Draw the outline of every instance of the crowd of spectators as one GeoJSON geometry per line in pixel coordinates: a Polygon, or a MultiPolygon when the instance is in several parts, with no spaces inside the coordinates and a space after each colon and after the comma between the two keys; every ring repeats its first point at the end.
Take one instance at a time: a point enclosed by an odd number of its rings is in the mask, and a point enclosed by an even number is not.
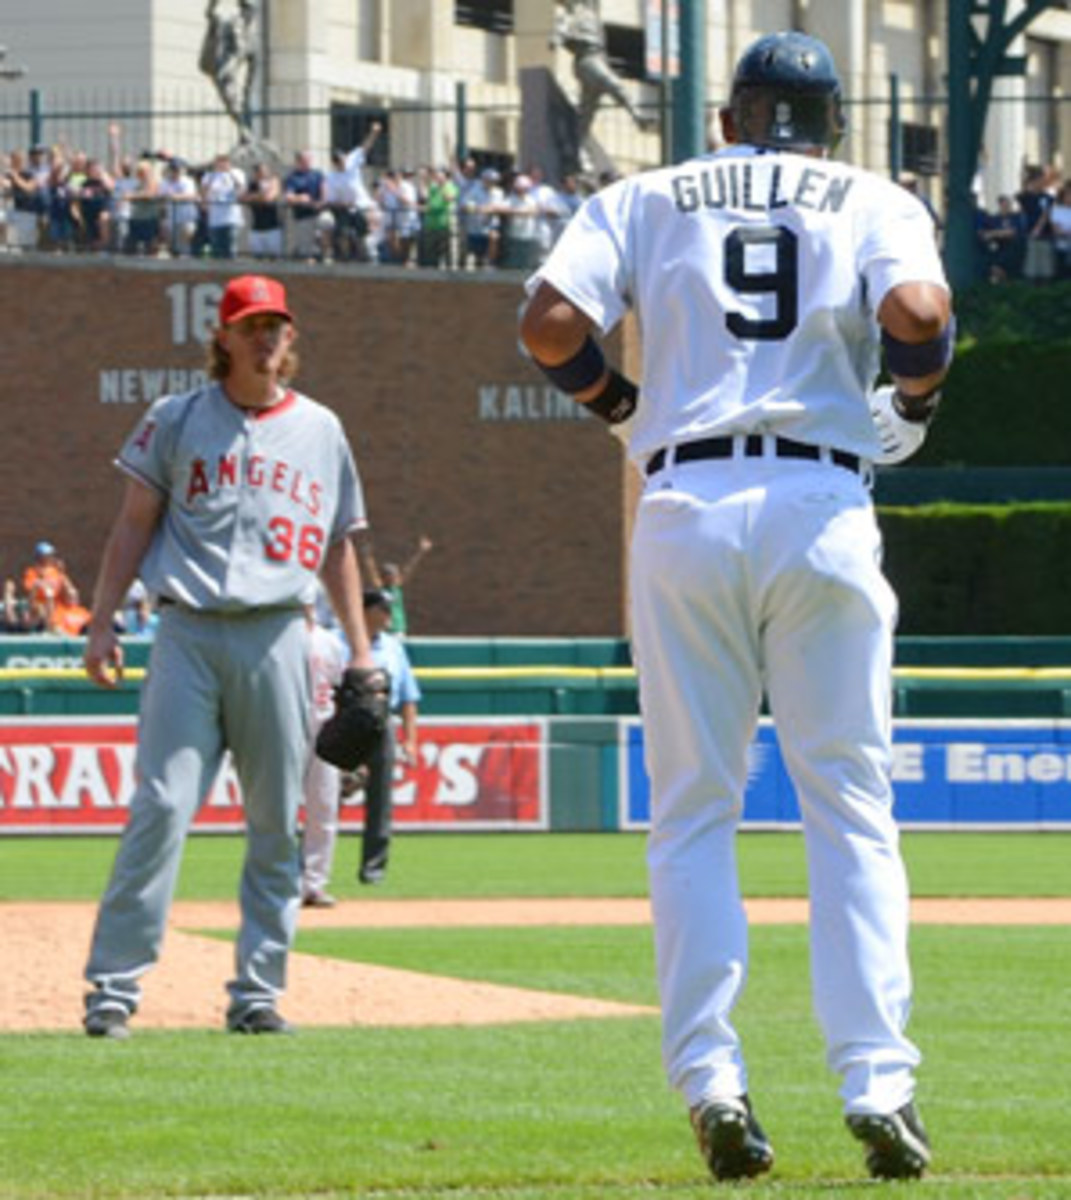
{"type": "Polygon", "coordinates": [[[123,152],[119,124],[110,125],[107,162],[61,143],[0,154],[0,251],[106,252],[157,257],[208,257],[227,260],[241,253],[264,259],[367,262],[439,268],[499,267],[527,270],[539,264],[587,193],[575,175],[553,187],[538,166],[503,174],[471,157],[460,163],[371,171],[368,156],[382,129],[377,122],[359,146],[334,152],[323,170],[309,151],[298,151],[288,172],[276,170],[270,162],[258,162],[248,172],[222,152],[205,164],[193,165],[166,150],[134,156],[123,152]]]}
{"type": "Polygon", "coordinates": [[[1019,279],[1035,282],[1071,278],[1071,179],[1063,179],[1055,168],[1032,164],[1024,167],[1020,188],[1015,195],[1001,194],[992,209],[977,203],[975,218],[975,227],[985,277],[995,283],[1019,279]]]}
{"type": "MultiPolygon", "coordinates": [[[[91,614],[55,545],[42,539],[35,546],[31,560],[22,570],[5,578],[0,609],[0,635],[21,634],[72,636],[83,636],[91,614]]],[[[403,588],[434,544],[428,536],[421,535],[412,553],[403,565],[377,562],[370,540],[363,538],[359,544],[362,567],[369,586],[380,590],[391,599],[391,632],[404,639],[408,628],[403,588]]],[[[159,621],[158,608],[143,581],[135,579],[114,618],[115,630],[122,634],[150,639],[154,635],[159,621]]],[[[321,591],[317,619],[328,628],[337,623],[321,591]]]]}
{"type": "MultiPolygon", "coordinates": [[[[972,195],[979,277],[996,284],[1015,279],[1038,283],[1054,279],[1071,279],[1071,179],[1064,179],[1055,167],[1030,164],[1023,167],[1019,191],[1014,194],[1000,194],[991,208],[984,203],[980,179],[976,180],[972,195]]],[[[917,196],[930,212],[940,239],[944,233],[943,222],[919,186],[918,178],[913,173],[902,173],[897,180],[905,189],[917,196]]]]}
{"type": "MultiPolygon", "coordinates": [[[[372,170],[369,156],[383,129],[374,122],[360,146],[334,151],[322,170],[309,150],[296,152],[290,170],[280,171],[263,160],[247,172],[224,152],[198,167],[165,150],[136,157],[123,152],[121,126],[109,125],[107,162],[61,143],[0,152],[0,250],[95,251],[147,256],[232,258],[241,253],[264,259],[375,263],[450,269],[498,267],[529,271],[541,263],[590,188],[579,176],[568,176],[554,187],[537,165],[503,174],[469,156],[463,163],[372,170]]],[[[1023,278],[1033,281],[1071,277],[1071,185],[1055,168],[1027,165],[1017,194],[999,196],[994,207],[986,207],[977,192],[975,222],[981,275],[993,282],[1023,278]]],[[[914,176],[902,175],[901,182],[926,202],[914,176]]]]}
{"type": "MultiPolygon", "coordinates": [[[[67,636],[82,636],[90,618],[90,613],[55,546],[46,539],[36,543],[32,559],[19,575],[5,578],[0,609],[0,634],[25,634],[67,636]]],[[[152,637],[159,617],[143,584],[137,579],[125,599],[123,609],[115,614],[116,630],[131,635],[152,637]]]]}

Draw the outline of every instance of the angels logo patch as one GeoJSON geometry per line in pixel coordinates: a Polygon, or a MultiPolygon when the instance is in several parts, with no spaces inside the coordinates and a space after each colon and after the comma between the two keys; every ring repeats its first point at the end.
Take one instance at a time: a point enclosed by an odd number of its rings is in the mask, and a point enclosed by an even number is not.
{"type": "Polygon", "coordinates": [[[143,453],[147,452],[149,444],[155,431],[156,425],[156,420],[147,420],[141,430],[132,443],[132,448],[137,450],[143,453]]]}

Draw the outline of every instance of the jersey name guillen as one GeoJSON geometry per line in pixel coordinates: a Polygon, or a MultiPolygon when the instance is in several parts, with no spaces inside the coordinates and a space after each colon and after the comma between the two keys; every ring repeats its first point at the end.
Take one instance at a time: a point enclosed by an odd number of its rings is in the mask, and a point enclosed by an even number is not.
{"type": "Polygon", "coordinates": [[[166,507],[142,565],[142,577],[151,591],[198,609],[222,612],[252,607],[295,606],[313,601],[317,577],[329,545],[366,521],[359,478],[342,427],[333,412],[294,391],[273,408],[253,413],[235,407],[215,383],[195,391],[158,400],[126,442],[116,462],[122,470],[163,495],[166,507]]]}
{"type": "Polygon", "coordinates": [[[809,165],[789,176],[780,161],[760,157],[741,161],[713,162],[671,175],[671,185],[676,206],[680,213],[697,212],[701,209],[730,209],[744,214],[769,213],[789,206],[821,212],[839,213],[844,207],[854,182],[854,176],[828,170],[819,164],[809,165]]]}

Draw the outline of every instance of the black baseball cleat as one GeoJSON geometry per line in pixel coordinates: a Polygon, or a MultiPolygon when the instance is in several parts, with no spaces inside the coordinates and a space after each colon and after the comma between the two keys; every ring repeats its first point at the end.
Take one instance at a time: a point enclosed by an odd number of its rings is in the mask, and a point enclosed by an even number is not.
{"type": "Polygon", "coordinates": [[[83,1022],[87,1036],[121,1040],[130,1037],[129,1014],[125,1009],[112,1007],[95,1008],[86,1015],[83,1022]]]}
{"type": "Polygon", "coordinates": [[[866,1146],[866,1163],[871,1176],[877,1179],[905,1179],[920,1178],[931,1161],[930,1143],[913,1103],[909,1102],[893,1113],[888,1115],[870,1114],[852,1114],[845,1118],[850,1132],[866,1146]]]}
{"type": "Polygon", "coordinates": [[[701,1153],[715,1179],[723,1181],[755,1177],[770,1170],[774,1160],[773,1148],[754,1116],[747,1094],[736,1098],[707,1101],[691,1109],[690,1116],[701,1153]]]}
{"type": "Polygon", "coordinates": [[[232,1033],[257,1035],[262,1034],[293,1035],[296,1031],[295,1027],[288,1022],[271,1006],[261,1006],[249,1009],[235,1019],[228,1021],[227,1030],[232,1033]]]}

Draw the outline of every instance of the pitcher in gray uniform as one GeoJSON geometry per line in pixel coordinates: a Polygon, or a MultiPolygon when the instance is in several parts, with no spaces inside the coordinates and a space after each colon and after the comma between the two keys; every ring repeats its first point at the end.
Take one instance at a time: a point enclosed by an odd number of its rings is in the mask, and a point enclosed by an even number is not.
{"type": "Polygon", "coordinates": [[[241,920],[225,1024],[234,1033],[288,1033],[292,1028],[277,1011],[300,899],[297,809],[309,740],[308,632],[302,608],[313,601],[321,577],[352,651],[351,666],[374,667],[363,615],[360,572],[350,534],[366,522],[360,481],[344,431],[333,412],[288,387],[297,367],[296,332],[282,284],[264,276],[241,276],[226,285],[210,354],[210,384],[154,402],[122,448],[116,463],[127,477],[126,490],[99,569],[85,655],[87,674],[101,686],[115,686],[124,663],[111,618],[137,575],[159,599],[161,618],[141,699],[134,796],[109,885],[101,903],[85,974],[93,987],[86,997],[85,1029],[90,1036],[124,1037],[140,1001],[142,976],[159,956],[186,835],[227,751],[231,751],[245,803],[247,845],[240,892],[241,920]]]}

